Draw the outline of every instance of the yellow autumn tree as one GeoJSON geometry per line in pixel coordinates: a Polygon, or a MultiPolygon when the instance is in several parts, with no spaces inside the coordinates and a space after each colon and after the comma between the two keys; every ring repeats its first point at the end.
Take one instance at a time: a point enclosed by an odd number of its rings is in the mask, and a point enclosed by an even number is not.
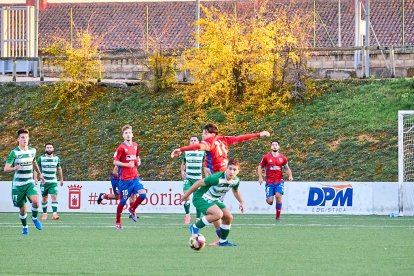
{"type": "Polygon", "coordinates": [[[176,72],[177,60],[174,54],[171,50],[162,48],[163,43],[152,37],[149,37],[149,51],[146,66],[150,71],[152,75],[151,81],[152,85],[152,90],[155,92],[164,92],[174,87],[177,82],[176,79],[176,72]]]}
{"type": "Polygon", "coordinates": [[[76,34],[72,43],[65,38],[55,37],[52,44],[49,47],[42,49],[43,55],[47,56],[46,61],[56,69],[60,80],[51,87],[55,100],[55,108],[62,105],[67,108],[74,107],[79,108],[88,104],[93,97],[100,89],[96,84],[101,68],[101,63],[98,57],[98,43],[96,38],[87,30],[79,30],[76,34]]]}
{"type": "Polygon", "coordinates": [[[306,63],[308,56],[306,49],[309,31],[309,17],[304,13],[297,12],[287,15],[287,11],[283,9],[277,9],[271,12],[268,5],[264,4],[260,8],[245,16],[240,16],[235,12],[202,6],[204,17],[197,22],[200,28],[200,33],[194,37],[201,44],[200,48],[188,49],[184,54],[184,68],[190,71],[193,78],[193,85],[188,88],[187,95],[197,104],[208,104],[220,107],[230,107],[234,105],[246,108],[253,108],[260,112],[265,112],[278,109],[284,111],[290,108],[291,104],[295,101],[303,100],[309,92],[309,81],[306,63]]]}

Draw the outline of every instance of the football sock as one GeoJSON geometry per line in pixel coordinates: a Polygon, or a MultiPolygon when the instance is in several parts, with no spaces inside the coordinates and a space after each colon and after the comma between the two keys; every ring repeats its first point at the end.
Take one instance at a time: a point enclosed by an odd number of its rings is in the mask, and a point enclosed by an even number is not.
{"type": "Polygon", "coordinates": [[[38,212],[38,208],[34,208],[33,205],[31,211],[32,209],[32,218],[37,219],[38,212]]]}
{"type": "Polygon", "coordinates": [[[221,224],[220,228],[220,232],[221,236],[220,235],[220,240],[224,240],[223,241],[227,240],[227,238],[229,234],[231,226],[232,225],[221,224]]]}
{"type": "Polygon", "coordinates": [[[280,219],[280,216],[282,207],[282,203],[278,204],[276,204],[276,219],[280,219]]]}
{"type": "Polygon", "coordinates": [[[27,222],[26,217],[27,219],[27,214],[21,215],[19,212],[19,217],[23,226],[23,227],[27,227],[27,222]]]}
{"type": "Polygon", "coordinates": [[[221,230],[220,229],[216,229],[215,231],[217,236],[220,238],[221,234],[221,230]]]}
{"type": "Polygon", "coordinates": [[[200,229],[201,228],[206,227],[204,226],[209,225],[209,223],[206,218],[207,217],[203,216],[202,219],[199,220],[195,225],[196,227],[200,229]]]}
{"type": "Polygon", "coordinates": [[[58,202],[52,202],[51,206],[52,206],[53,213],[56,213],[58,208],[58,202]]]}
{"type": "Polygon", "coordinates": [[[139,195],[135,200],[132,206],[132,209],[135,210],[136,210],[137,207],[143,202],[146,197],[146,194],[139,194],[139,195]]]}
{"type": "Polygon", "coordinates": [[[188,214],[190,213],[190,204],[187,200],[185,203],[184,201],[184,205],[185,213],[188,214]]]}
{"type": "Polygon", "coordinates": [[[117,208],[116,219],[116,223],[119,224],[121,223],[121,216],[123,209],[125,205],[119,204],[117,208]]]}
{"type": "Polygon", "coordinates": [[[47,213],[48,201],[44,202],[42,202],[42,205],[43,213],[47,213]]]}

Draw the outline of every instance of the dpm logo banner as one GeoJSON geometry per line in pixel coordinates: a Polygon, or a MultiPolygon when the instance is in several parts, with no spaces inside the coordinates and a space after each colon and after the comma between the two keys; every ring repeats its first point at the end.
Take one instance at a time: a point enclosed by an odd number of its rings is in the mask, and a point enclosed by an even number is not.
{"type": "Polygon", "coordinates": [[[308,194],[307,206],[312,208],[312,213],[344,213],[353,206],[353,196],[354,190],[352,184],[345,184],[343,185],[322,185],[322,187],[310,187],[308,194]]]}

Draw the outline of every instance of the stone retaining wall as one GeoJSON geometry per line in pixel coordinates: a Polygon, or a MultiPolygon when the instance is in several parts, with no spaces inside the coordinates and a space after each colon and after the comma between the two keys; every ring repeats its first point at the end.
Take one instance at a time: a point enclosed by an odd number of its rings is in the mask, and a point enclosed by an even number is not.
{"type": "MultiPolygon", "coordinates": [[[[313,52],[307,65],[312,69],[312,76],[317,79],[335,79],[358,78],[364,77],[363,58],[355,70],[354,67],[354,51],[319,51],[313,52]]],[[[145,61],[132,57],[127,57],[123,56],[118,58],[114,56],[109,60],[102,60],[103,66],[102,78],[111,79],[149,80],[151,77],[149,70],[144,64],[145,61]]],[[[383,53],[379,50],[373,50],[370,55],[370,68],[371,76],[378,78],[386,78],[391,77],[391,66],[390,51],[384,51],[383,53]]],[[[414,77],[414,50],[401,49],[395,51],[394,57],[395,71],[395,77],[414,77]]],[[[56,77],[56,68],[52,68],[46,64],[45,67],[45,76],[56,77]]],[[[177,78],[180,82],[185,78],[183,72],[177,73],[177,78]]]]}

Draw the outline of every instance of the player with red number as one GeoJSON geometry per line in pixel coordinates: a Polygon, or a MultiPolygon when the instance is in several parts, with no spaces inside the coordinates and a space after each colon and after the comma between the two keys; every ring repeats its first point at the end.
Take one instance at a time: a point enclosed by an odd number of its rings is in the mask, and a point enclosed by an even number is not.
{"type": "MultiPolygon", "coordinates": [[[[196,144],[176,149],[171,153],[171,157],[179,156],[182,152],[194,150],[205,150],[207,153],[207,161],[211,174],[226,171],[228,162],[228,155],[229,145],[235,144],[262,137],[269,137],[270,133],[267,131],[263,131],[259,133],[241,135],[239,136],[224,136],[218,135],[218,127],[214,124],[207,124],[204,128],[202,134],[202,141],[198,144],[196,144]]],[[[220,229],[219,225],[215,225],[217,235],[220,239],[220,229]]],[[[216,242],[209,245],[218,245],[218,242],[216,242]]]]}
{"type": "Polygon", "coordinates": [[[266,201],[269,205],[273,205],[274,197],[276,197],[276,223],[280,222],[280,217],[282,206],[282,196],[284,193],[284,187],[283,172],[285,171],[288,176],[288,180],[291,181],[293,180],[292,173],[288,165],[288,161],[286,157],[279,152],[280,146],[278,141],[271,141],[271,152],[264,155],[260,164],[258,167],[258,173],[260,186],[263,182],[262,169],[265,168],[266,174],[266,183],[265,187],[266,193],[266,201]]]}
{"type": "Polygon", "coordinates": [[[128,209],[133,220],[135,223],[137,220],[135,210],[142,202],[146,197],[146,190],[140,180],[137,168],[141,164],[140,155],[140,148],[138,144],[132,141],[133,135],[131,125],[125,125],[122,129],[122,134],[124,139],[123,143],[119,145],[114,156],[114,165],[121,168],[119,178],[119,184],[120,202],[117,208],[116,221],[116,229],[122,229],[121,216],[122,211],[128,199],[131,195],[138,194],[138,196],[133,204],[128,209]]]}
{"type": "Polygon", "coordinates": [[[179,156],[183,152],[193,150],[204,150],[208,152],[209,156],[209,166],[211,173],[222,172],[226,171],[228,160],[228,155],[229,145],[235,144],[262,137],[269,137],[270,133],[267,131],[263,131],[259,133],[241,135],[239,136],[224,136],[218,135],[218,127],[213,124],[209,124],[205,126],[202,134],[204,139],[200,143],[175,149],[171,154],[171,157],[179,156]]]}

